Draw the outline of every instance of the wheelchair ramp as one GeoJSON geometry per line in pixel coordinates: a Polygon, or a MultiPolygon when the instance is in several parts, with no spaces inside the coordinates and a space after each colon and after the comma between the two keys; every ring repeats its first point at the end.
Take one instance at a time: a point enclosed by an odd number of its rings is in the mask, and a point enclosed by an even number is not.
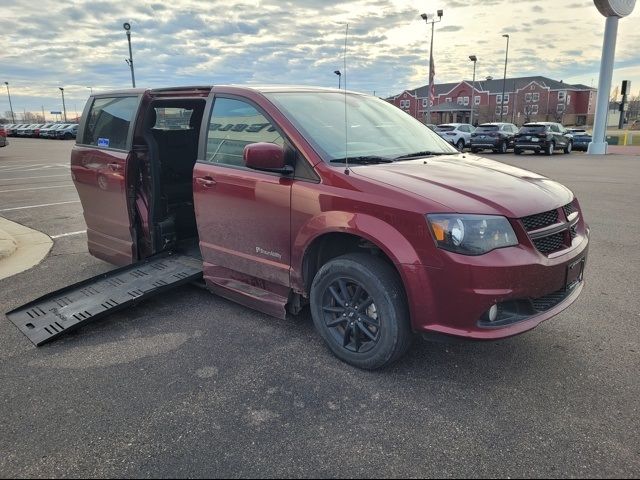
{"type": "Polygon", "coordinates": [[[202,259],[182,254],[166,254],[161,256],[152,257],[143,261],[105,273],[46,295],[6,314],[9,319],[37,346],[52,340],[70,330],[78,328],[87,323],[136,304],[153,296],[192,281],[202,278],[202,259]]]}

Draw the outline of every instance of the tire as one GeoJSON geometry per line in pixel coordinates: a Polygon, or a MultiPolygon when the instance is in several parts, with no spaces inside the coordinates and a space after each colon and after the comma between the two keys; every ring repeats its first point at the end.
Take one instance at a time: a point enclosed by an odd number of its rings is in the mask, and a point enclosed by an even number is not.
{"type": "Polygon", "coordinates": [[[455,145],[458,150],[462,152],[463,151],[465,147],[465,143],[464,139],[459,139],[455,145]]]}
{"type": "Polygon", "coordinates": [[[564,151],[565,154],[570,154],[573,148],[573,145],[571,141],[569,141],[563,151],[564,151]]]}
{"type": "Polygon", "coordinates": [[[545,152],[544,153],[548,156],[552,156],[554,152],[555,146],[554,142],[549,142],[545,148],[545,152]]]}
{"type": "Polygon", "coordinates": [[[498,151],[501,154],[506,154],[508,149],[506,140],[500,144],[498,151]]]}
{"type": "Polygon", "coordinates": [[[73,136],[69,133],[65,133],[64,138],[66,140],[70,140],[72,137],[73,136]]]}
{"type": "Polygon", "coordinates": [[[310,292],[310,307],[315,327],[331,351],[341,360],[358,368],[372,370],[385,367],[398,360],[409,348],[412,336],[404,290],[400,279],[394,268],[382,260],[370,254],[357,253],[340,256],[324,264],[314,277],[310,292]]]}
{"type": "Polygon", "coordinates": [[[517,148],[514,148],[514,154],[516,155],[520,155],[522,154],[522,150],[517,148]]]}

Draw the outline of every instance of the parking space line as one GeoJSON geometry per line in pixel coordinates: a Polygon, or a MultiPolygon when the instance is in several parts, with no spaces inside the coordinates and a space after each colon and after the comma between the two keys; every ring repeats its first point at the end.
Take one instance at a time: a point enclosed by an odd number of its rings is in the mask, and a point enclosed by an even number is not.
{"type": "Polygon", "coordinates": [[[43,178],[45,179],[53,177],[66,177],[70,179],[72,177],[68,174],[56,174],[54,175],[44,175],[38,176],[24,177],[8,178],[4,178],[0,179],[0,181],[4,181],[23,180],[36,179],[43,178]]]}
{"type": "Polygon", "coordinates": [[[71,185],[50,186],[46,187],[36,187],[20,189],[4,190],[0,190],[0,194],[5,193],[28,191],[47,189],[64,188],[70,188],[75,187],[73,184],[71,185]]]}
{"type": "Polygon", "coordinates": [[[80,200],[73,200],[75,201],[70,201],[53,203],[33,205],[27,206],[7,208],[5,209],[0,209],[0,212],[4,212],[20,210],[27,209],[44,207],[76,203],[80,203],[80,200]]]}
{"type": "Polygon", "coordinates": [[[85,234],[86,232],[86,230],[82,230],[82,231],[71,232],[57,235],[52,236],[49,238],[56,239],[71,236],[79,235],[81,234],[85,234]]]}

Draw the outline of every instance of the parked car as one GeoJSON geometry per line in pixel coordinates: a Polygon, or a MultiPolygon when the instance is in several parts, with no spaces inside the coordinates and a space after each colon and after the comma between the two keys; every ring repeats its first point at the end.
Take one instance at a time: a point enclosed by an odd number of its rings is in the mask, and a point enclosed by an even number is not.
{"type": "Polygon", "coordinates": [[[72,124],[62,128],[53,131],[57,139],[63,139],[67,140],[76,138],[78,129],[78,124],[72,124]]]}
{"type": "Polygon", "coordinates": [[[56,139],[57,137],[57,131],[68,127],[71,124],[65,123],[58,123],[51,127],[51,129],[50,129],[45,132],[46,134],[46,138],[51,139],[56,139]]]}
{"type": "Polygon", "coordinates": [[[43,130],[50,127],[50,126],[55,125],[52,123],[49,123],[41,125],[40,126],[34,129],[32,137],[40,137],[41,135],[42,130],[43,130]]]}
{"type": "Polygon", "coordinates": [[[572,145],[573,143],[573,149],[577,151],[587,151],[589,143],[592,141],[592,137],[585,129],[581,128],[569,128],[568,130],[571,134],[573,138],[572,145]]]}
{"type": "Polygon", "coordinates": [[[49,133],[60,125],[59,123],[51,123],[46,126],[40,129],[39,136],[41,138],[47,138],[49,137],[49,133]]]}
{"type": "Polygon", "coordinates": [[[35,124],[25,124],[17,128],[16,135],[19,137],[25,137],[29,136],[29,133],[28,133],[31,128],[31,127],[35,128],[35,124]]]}
{"type": "Polygon", "coordinates": [[[3,125],[0,125],[0,147],[4,147],[8,145],[7,135],[7,131],[3,125]]]}
{"type": "Polygon", "coordinates": [[[510,123],[505,123],[495,122],[493,123],[487,123],[479,125],[471,136],[469,147],[472,153],[476,153],[482,150],[490,149],[497,153],[506,153],[508,149],[513,148],[515,136],[519,129],[514,125],[510,123]]]}
{"type": "Polygon", "coordinates": [[[441,124],[437,126],[435,131],[448,142],[456,147],[460,152],[469,145],[471,138],[471,134],[475,131],[475,127],[469,124],[457,123],[451,123],[447,124],[441,124]]]}
{"type": "Polygon", "coordinates": [[[573,137],[561,124],[549,122],[537,122],[535,123],[528,123],[523,126],[515,137],[514,153],[518,155],[527,150],[537,153],[544,153],[549,156],[553,155],[556,150],[563,150],[565,154],[569,154],[573,146],[573,137]]]}
{"type": "Polygon", "coordinates": [[[7,131],[7,136],[12,137],[16,137],[17,135],[17,130],[21,127],[25,125],[23,124],[13,124],[7,131]]]}

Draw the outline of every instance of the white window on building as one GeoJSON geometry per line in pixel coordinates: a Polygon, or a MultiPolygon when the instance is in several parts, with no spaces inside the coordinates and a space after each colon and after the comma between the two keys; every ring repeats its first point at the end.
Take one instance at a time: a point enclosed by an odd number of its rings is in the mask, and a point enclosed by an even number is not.
{"type": "Polygon", "coordinates": [[[535,94],[534,92],[532,96],[533,102],[538,102],[540,97],[540,95],[537,91],[535,94]]]}
{"type": "Polygon", "coordinates": [[[502,104],[502,96],[501,94],[496,96],[496,104],[502,104]]]}
{"type": "Polygon", "coordinates": [[[565,108],[564,104],[558,104],[557,107],[557,113],[563,113],[565,109],[565,108]]]}
{"type": "Polygon", "coordinates": [[[481,97],[479,96],[475,96],[474,98],[474,102],[476,106],[479,105],[480,105],[481,101],[481,97]]]}
{"type": "Polygon", "coordinates": [[[466,95],[463,99],[463,104],[464,106],[468,106],[470,102],[470,98],[467,96],[466,95]]]}
{"type": "Polygon", "coordinates": [[[407,109],[410,108],[410,100],[401,100],[400,103],[400,107],[403,108],[407,109]]]}
{"type": "Polygon", "coordinates": [[[504,115],[508,114],[508,107],[506,104],[503,108],[503,113],[504,115]]]}
{"type": "Polygon", "coordinates": [[[570,105],[571,96],[569,95],[567,95],[566,98],[566,104],[569,105],[570,105]]]}
{"type": "Polygon", "coordinates": [[[509,103],[509,94],[505,94],[504,97],[504,102],[505,104],[509,103]]]}
{"type": "Polygon", "coordinates": [[[451,97],[447,97],[445,101],[447,102],[445,103],[452,103],[452,99],[451,97]]]}
{"type": "Polygon", "coordinates": [[[558,100],[560,101],[564,101],[566,96],[566,91],[559,91],[558,94],[558,100]]]}
{"type": "Polygon", "coordinates": [[[539,110],[539,109],[538,105],[532,105],[531,110],[531,114],[536,115],[538,114],[539,110]]]}
{"type": "Polygon", "coordinates": [[[457,97],[457,104],[459,105],[463,105],[463,97],[457,97]]]}
{"type": "Polygon", "coordinates": [[[530,93],[526,93],[525,96],[525,101],[527,102],[531,102],[532,98],[532,94],[530,93]]]}
{"type": "Polygon", "coordinates": [[[500,115],[501,111],[501,107],[499,104],[496,108],[495,113],[496,115],[500,115]]]}
{"type": "Polygon", "coordinates": [[[423,108],[427,107],[429,104],[429,102],[427,98],[423,98],[422,100],[422,104],[423,108]]]}

